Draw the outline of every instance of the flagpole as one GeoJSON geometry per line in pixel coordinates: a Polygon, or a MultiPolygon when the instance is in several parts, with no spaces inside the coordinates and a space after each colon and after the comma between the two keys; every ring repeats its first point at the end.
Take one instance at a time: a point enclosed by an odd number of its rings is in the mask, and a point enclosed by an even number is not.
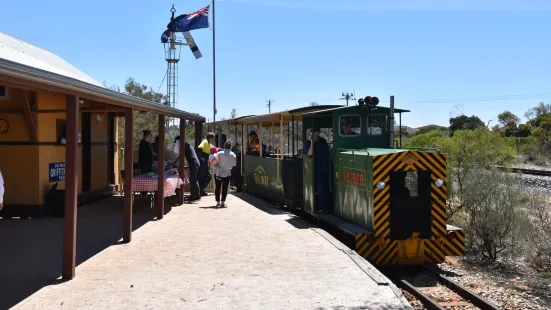
{"type": "MultiPolygon", "coordinates": [[[[216,129],[216,70],[215,37],[215,0],[212,0],[212,5],[213,27],[213,79],[213,126],[215,135],[218,133],[216,129]]],[[[219,144],[218,141],[221,137],[217,137],[217,144],[219,144]]],[[[217,145],[218,148],[221,145],[217,145]]]]}

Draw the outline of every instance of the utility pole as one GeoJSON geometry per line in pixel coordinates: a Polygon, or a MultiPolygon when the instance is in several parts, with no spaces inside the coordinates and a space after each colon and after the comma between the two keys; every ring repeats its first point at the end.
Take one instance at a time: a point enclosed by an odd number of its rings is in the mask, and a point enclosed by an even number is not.
{"type": "Polygon", "coordinates": [[[273,101],[271,100],[269,100],[265,101],[269,103],[266,105],[269,109],[269,113],[271,113],[271,106],[273,101]]]}
{"type": "Polygon", "coordinates": [[[343,97],[339,99],[341,100],[346,100],[346,105],[348,106],[349,104],[349,100],[357,100],[354,97],[353,93],[347,93],[349,92],[345,93],[343,91],[342,96],[343,97]]]}

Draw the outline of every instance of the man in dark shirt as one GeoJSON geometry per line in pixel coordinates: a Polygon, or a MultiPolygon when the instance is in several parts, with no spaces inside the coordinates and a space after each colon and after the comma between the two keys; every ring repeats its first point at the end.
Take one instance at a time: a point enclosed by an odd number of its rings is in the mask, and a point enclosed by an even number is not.
{"type": "Polygon", "coordinates": [[[140,165],[142,174],[153,172],[154,153],[150,141],[152,137],[152,134],[150,130],[143,130],[143,137],[139,145],[139,153],[138,162],[140,165]]]}
{"type": "Polygon", "coordinates": [[[304,149],[309,157],[314,157],[314,173],[315,191],[317,195],[316,204],[316,209],[326,211],[328,211],[332,203],[332,196],[330,192],[329,179],[329,146],[326,140],[322,137],[320,137],[321,130],[318,128],[314,128],[309,137],[304,143],[304,149]]]}
{"type": "MultiPolygon", "coordinates": [[[[200,200],[201,198],[198,180],[198,170],[200,166],[200,162],[196,153],[193,147],[188,143],[184,141],[184,152],[185,158],[188,164],[189,173],[190,189],[190,194],[188,202],[200,200]]],[[[180,136],[177,136],[174,141],[174,152],[178,154],[178,157],[175,159],[174,164],[178,164],[180,148],[180,136]]]]}

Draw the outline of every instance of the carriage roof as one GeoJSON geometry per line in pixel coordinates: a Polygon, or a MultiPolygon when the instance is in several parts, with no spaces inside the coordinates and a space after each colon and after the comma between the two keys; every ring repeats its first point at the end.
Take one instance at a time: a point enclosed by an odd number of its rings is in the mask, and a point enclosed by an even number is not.
{"type": "Polygon", "coordinates": [[[281,120],[286,121],[301,121],[303,114],[314,111],[326,110],[335,108],[343,106],[340,105],[323,105],[319,106],[311,106],[288,110],[270,113],[269,114],[257,115],[239,118],[229,121],[229,125],[237,124],[252,125],[256,125],[261,124],[264,126],[279,125],[281,120]]]}

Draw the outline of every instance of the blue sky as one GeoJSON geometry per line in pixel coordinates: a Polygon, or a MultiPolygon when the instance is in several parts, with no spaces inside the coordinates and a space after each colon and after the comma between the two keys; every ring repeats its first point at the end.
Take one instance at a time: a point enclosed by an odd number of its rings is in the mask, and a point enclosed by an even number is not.
{"type": "MultiPolygon", "coordinates": [[[[266,100],[274,100],[272,111],[301,107],[314,100],[320,104],[342,104],[340,92],[355,91],[358,98],[373,94],[386,102],[391,94],[396,97],[396,107],[409,109],[413,112],[403,116],[403,124],[415,125],[433,123],[447,125],[450,117],[462,112],[477,115],[487,122],[507,108],[522,117],[526,110],[541,101],[551,103],[551,42],[549,38],[551,1],[477,0],[450,1],[344,0],[217,0],[216,5],[217,105],[218,117],[228,117],[232,108],[236,108],[238,115],[267,113],[266,100]]],[[[1,31],[52,51],[100,82],[122,85],[129,76],[156,89],[160,86],[166,67],[160,36],[169,21],[171,4],[175,4],[177,15],[194,11],[206,6],[208,1],[194,0],[180,1],[42,1],[29,0],[25,1],[6,1],[2,5],[1,31]]],[[[188,47],[182,48],[179,72],[179,108],[212,118],[212,30],[203,28],[192,33],[204,57],[196,61],[188,47]]]]}

